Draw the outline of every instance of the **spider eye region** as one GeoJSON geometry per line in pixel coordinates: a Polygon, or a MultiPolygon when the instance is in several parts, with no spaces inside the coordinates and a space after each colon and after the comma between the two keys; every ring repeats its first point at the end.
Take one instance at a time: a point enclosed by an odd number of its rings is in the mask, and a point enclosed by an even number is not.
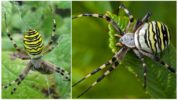
{"type": "Polygon", "coordinates": [[[126,33],[125,35],[121,37],[119,41],[124,45],[128,47],[133,48],[135,47],[134,36],[134,34],[132,33],[126,33]]]}

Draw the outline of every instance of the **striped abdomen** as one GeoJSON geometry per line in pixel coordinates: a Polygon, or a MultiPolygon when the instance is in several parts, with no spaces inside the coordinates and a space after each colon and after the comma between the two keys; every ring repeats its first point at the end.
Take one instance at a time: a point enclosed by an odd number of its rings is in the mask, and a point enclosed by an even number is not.
{"type": "Polygon", "coordinates": [[[140,26],[137,30],[134,37],[135,43],[135,44],[137,48],[147,52],[154,53],[158,53],[162,51],[169,45],[170,41],[170,34],[168,29],[166,25],[160,22],[156,21],[151,21],[153,22],[144,23],[141,27],[140,26]]]}
{"type": "Polygon", "coordinates": [[[41,57],[41,54],[43,50],[44,46],[42,38],[40,34],[35,30],[28,29],[30,30],[28,31],[24,34],[24,39],[23,37],[24,41],[23,40],[24,44],[24,47],[26,51],[32,58],[36,58],[41,57]]]}

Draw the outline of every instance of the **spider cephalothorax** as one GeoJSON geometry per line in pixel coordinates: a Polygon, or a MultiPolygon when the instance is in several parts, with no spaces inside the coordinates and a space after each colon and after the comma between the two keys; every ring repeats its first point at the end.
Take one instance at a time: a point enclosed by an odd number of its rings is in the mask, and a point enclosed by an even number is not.
{"type": "Polygon", "coordinates": [[[111,26],[115,29],[118,34],[114,34],[118,40],[118,42],[114,45],[122,47],[121,48],[121,49],[115,53],[115,55],[109,60],[104,64],[94,70],[90,73],[74,84],[72,85],[75,86],[87,78],[93,75],[99,71],[105,68],[109,68],[106,70],[102,76],[101,76],[91,85],[83,92],[77,97],[79,97],[86,93],[89,90],[93,87],[112,71],[119,65],[121,60],[123,60],[124,57],[129,50],[132,50],[138,58],[142,61],[142,65],[144,70],[143,77],[144,75],[144,88],[146,88],[147,84],[147,68],[146,64],[144,60],[144,56],[150,57],[152,59],[158,62],[164,66],[170,71],[174,73],[175,73],[175,69],[163,61],[157,56],[155,54],[160,52],[164,50],[170,43],[170,34],[168,29],[166,25],[161,22],[157,21],[153,21],[149,22],[148,21],[151,15],[150,11],[141,19],[143,20],[137,20],[135,21],[133,16],[124,5],[120,5],[119,8],[120,9],[124,10],[129,19],[129,21],[124,30],[124,32],[115,21],[115,20],[110,17],[107,13],[105,14],[88,14],[90,13],[81,14],[77,16],[73,17],[73,19],[85,16],[91,17],[100,18],[104,19],[111,24],[111,26]],[[134,25],[134,21],[136,22],[134,25]]]}

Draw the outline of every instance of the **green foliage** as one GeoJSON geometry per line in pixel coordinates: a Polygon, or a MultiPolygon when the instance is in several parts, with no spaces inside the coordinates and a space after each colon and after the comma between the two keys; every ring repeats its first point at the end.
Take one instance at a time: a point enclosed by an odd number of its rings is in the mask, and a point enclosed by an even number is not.
{"type": "MultiPolygon", "coordinates": [[[[50,38],[52,30],[52,19],[54,14],[56,20],[57,26],[57,30],[56,34],[60,36],[59,44],[53,51],[46,55],[45,55],[43,59],[61,67],[70,72],[71,60],[71,28],[70,24],[71,22],[70,15],[70,11],[66,10],[67,15],[63,16],[57,12],[53,14],[50,9],[56,10],[60,9],[61,10],[70,9],[70,2],[37,2],[33,1],[23,2],[21,6],[16,2],[5,2],[4,0],[2,7],[2,64],[2,84],[4,85],[16,79],[20,73],[25,67],[28,61],[23,61],[19,59],[12,60],[10,56],[15,50],[11,42],[7,36],[6,31],[7,27],[5,27],[4,12],[7,16],[7,22],[9,31],[11,32],[14,39],[19,47],[23,48],[23,33],[28,30],[29,27],[35,29],[41,33],[43,37],[43,41],[44,40],[46,44],[50,38]]],[[[7,89],[2,89],[2,98],[40,98],[38,99],[47,98],[70,98],[71,96],[70,82],[65,81],[63,77],[57,73],[49,75],[40,74],[40,73],[35,71],[31,71],[19,86],[17,86],[17,90],[12,96],[10,93],[14,86],[12,86],[7,89]],[[50,88],[50,94],[48,97],[48,88],[50,88]]]]}
{"type": "MultiPolygon", "coordinates": [[[[84,98],[176,98],[176,75],[171,73],[162,66],[149,58],[145,57],[145,61],[148,67],[147,80],[148,84],[146,90],[143,89],[143,70],[141,61],[130,51],[115,71],[114,71],[100,83],[81,97],[84,98]],[[134,76],[138,75],[138,77],[134,76]]],[[[85,75],[104,63],[112,57],[112,53],[107,44],[110,43],[113,52],[115,52],[117,48],[113,45],[117,40],[112,41],[113,39],[113,35],[115,32],[111,26],[108,28],[108,23],[100,19],[85,17],[73,20],[72,26],[73,30],[73,42],[72,49],[73,57],[73,71],[73,83],[77,82],[80,79],[85,75]],[[109,30],[109,41],[107,34],[109,30]]],[[[172,38],[171,41],[171,45],[165,51],[160,54],[161,59],[162,59],[175,68],[176,66],[176,21],[176,2],[150,2],[122,2],[132,13],[135,18],[141,19],[145,15],[147,11],[151,11],[152,15],[150,20],[157,20],[163,22],[168,26],[171,31],[172,38]],[[168,12],[170,17],[169,19],[167,16],[168,12]],[[171,10],[173,13],[169,13],[171,10]]],[[[74,16],[78,14],[87,12],[92,13],[98,13],[105,14],[107,10],[108,12],[117,11],[118,6],[122,3],[118,2],[99,2],[90,1],[86,2],[73,2],[73,14],[74,16]],[[109,5],[104,7],[101,5],[109,5]]],[[[72,89],[73,94],[73,98],[74,98],[95,81],[104,71],[102,71],[97,74],[86,80],[77,86],[72,89]]],[[[114,20],[117,20],[117,16],[116,16],[111,13],[114,20]]],[[[126,21],[125,19],[121,21],[126,21]]]]}
{"type": "MultiPolygon", "coordinates": [[[[114,28],[113,28],[111,24],[108,25],[109,30],[108,35],[109,33],[109,46],[114,54],[116,52],[120,49],[117,47],[116,48],[116,44],[118,41],[116,37],[117,36],[113,36],[116,34],[120,34],[121,33],[117,33],[114,28]]],[[[107,12],[107,16],[108,15],[115,21],[122,31],[124,31],[129,21],[128,17],[124,16],[118,16],[114,14],[110,13],[112,12],[107,12]]]]}

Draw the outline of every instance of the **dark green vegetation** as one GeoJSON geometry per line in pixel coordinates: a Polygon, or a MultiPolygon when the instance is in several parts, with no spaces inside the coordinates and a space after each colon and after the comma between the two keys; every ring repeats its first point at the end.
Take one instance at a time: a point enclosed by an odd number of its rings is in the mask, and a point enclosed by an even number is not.
{"type": "MultiPolygon", "coordinates": [[[[145,58],[146,63],[148,67],[147,80],[148,82],[146,91],[143,88],[143,70],[141,61],[130,51],[126,56],[121,65],[119,65],[117,69],[112,72],[109,76],[104,79],[92,89],[82,96],[82,98],[176,98],[176,75],[171,73],[158,63],[157,63],[146,57],[145,58]],[[136,72],[138,74],[138,78],[134,76],[136,72]]],[[[73,39],[72,43],[73,43],[72,47],[73,69],[73,83],[77,82],[80,79],[85,75],[101,65],[111,58],[113,54],[111,50],[108,45],[109,45],[109,39],[108,33],[109,31],[107,22],[101,19],[85,17],[73,20],[72,26],[73,39]]],[[[160,21],[166,24],[170,30],[172,37],[170,46],[163,52],[159,54],[162,59],[175,68],[176,66],[176,2],[122,2],[131,12],[135,18],[142,18],[149,10],[152,14],[150,20],[155,20],[160,21]]],[[[73,16],[83,13],[98,13],[103,14],[107,11],[114,12],[112,13],[118,14],[117,10],[121,2],[73,2],[72,10],[73,16]]],[[[96,75],[87,79],[87,80],[74,87],[72,92],[73,94],[73,99],[77,96],[82,92],[98,78],[105,71],[101,71],[96,75]]]]}
{"type": "MultiPolygon", "coordinates": [[[[19,46],[23,49],[23,32],[27,31],[29,27],[35,29],[41,33],[44,40],[46,44],[50,38],[52,30],[52,18],[53,14],[50,9],[51,6],[55,11],[54,15],[56,20],[57,28],[56,33],[61,37],[59,41],[59,45],[53,51],[43,57],[44,60],[49,61],[65,69],[70,72],[71,60],[71,29],[70,22],[71,24],[70,13],[70,2],[34,2],[28,1],[30,2],[2,2],[2,14],[5,12],[7,16],[7,22],[9,31],[12,32],[12,36],[19,46]]],[[[17,91],[12,95],[10,94],[12,89],[15,86],[12,86],[7,89],[2,89],[2,98],[70,98],[71,94],[70,89],[70,82],[65,81],[59,74],[43,75],[37,72],[31,71],[27,76],[23,82],[17,87],[17,91]],[[48,92],[48,88],[50,88],[50,95],[48,92]]],[[[16,79],[22,70],[26,65],[28,61],[23,61],[19,59],[14,59],[16,60],[11,59],[10,54],[16,51],[12,45],[12,44],[7,36],[4,18],[2,15],[2,86],[16,79]]]]}

